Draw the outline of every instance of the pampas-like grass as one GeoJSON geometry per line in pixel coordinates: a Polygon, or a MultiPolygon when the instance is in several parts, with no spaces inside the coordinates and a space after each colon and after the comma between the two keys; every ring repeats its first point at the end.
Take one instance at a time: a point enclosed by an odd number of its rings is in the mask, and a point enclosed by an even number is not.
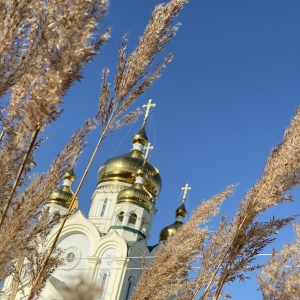
{"type": "MultiPolygon", "coordinates": [[[[86,0],[54,0],[48,1],[26,0],[9,0],[0,3],[0,16],[1,40],[0,51],[0,96],[9,95],[9,104],[1,106],[0,161],[1,170],[0,179],[1,192],[0,201],[0,282],[9,275],[18,275],[15,269],[17,258],[28,257],[30,249],[37,244],[37,239],[45,240],[45,235],[48,231],[49,221],[41,212],[41,207],[45,198],[57,186],[63,175],[70,167],[84,148],[86,135],[94,128],[96,120],[87,121],[81,129],[73,135],[70,142],[63,151],[59,154],[45,174],[36,175],[32,172],[35,165],[34,152],[42,143],[41,135],[45,128],[53,122],[61,112],[59,106],[66,92],[75,80],[80,79],[82,67],[99,49],[108,37],[108,31],[99,36],[95,35],[99,21],[106,12],[107,0],[90,1],[86,0]]],[[[46,275],[33,292],[37,295],[40,291],[48,275],[46,275]]],[[[50,274],[53,270],[51,262],[44,275],[50,274]]],[[[36,264],[35,269],[39,270],[42,260],[35,260],[36,264]]],[[[14,299],[14,290],[10,298],[14,299]]]]}
{"type": "Polygon", "coordinates": [[[177,299],[186,299],[187,295],[190,291],[191,286],[187,281],[187,272],[193,269],[192,265],[198,259],[205,242],[209,234],[209,229],[206,227],[200,228],[199,225],[204,225],[214,216],[218,214],[220,206],[225,199],[233,194],[233,186],[230,186],[221,193],[208,200],[203,202],[194,212],[189,221],[181,227],[175,235],[169,238],[165,244],[161,245],[155,257],[153,264],[149,269],[145,269],[133,295],[131,300],[154,299],[166,299],[170,296],[178,295],[177,299]]]}
{"type": "MultiPolygon", "coordinates": [[[[286,192],[297,185],[300,179],[300,110],[297,111],[284,135],[283,141],[271,152],[261,177],[243,198],[232,221],[228,223],[224,215],[221,221],[219,227],[215,232],[210,232],[201,226],[208,216],[214,216],[219,210],[207,210],[206,203],[202,204],[197,208],[192,217],[182,228],[163,245],[161,246],[151,267],[144,270],[141,280],[137,287],[132,299],[137,300],[148,299],[163,299],[176,295],[176,299],[184,300],[189,299],[212,299],[217,300],[220,296],[231,297],[223,292],[223,288],[226,283],[231,283],[238,279],[242,281],[246,279],[245,272],[251,271],[261,267],[252,263],[255,258],[267,245],[273,241],[278,230],[294,220],[294,215],[280,220],[275,218],[265,222],[256,222],[256,217],[272,206],[293,200],[286,192]]],[[[292,250],[286,255],[290,257],[294,256],[293,268],[289,271],[282,270],[282,278],[275,277],[276,270],[267,266],[263,272],[264,276],[259,278],[265,299],[289,299],[288,296],[273,298],[273,295],[291,295],[291,291],[297,291],[299,280],[298,272],[299,262],[299,248],[288,246],[284,249],[292,250]],[[276,279],[278,282],[278,286],[272,281],[276,279]],[[276,291],[277,286],[281,291],[276,291]]],[[[271,265],[281,264],[283,268],[285,255],[276,262],[277,255],[272,257],[271,265]]],[[[222,201],[218,202],[211,201],[208,209],[218,208],[222,201]]],[[[231,193],[232,187],[221,194],[219,199],[226,197],[231,193]]],[[[297,240],[295,245],[299,245],[297,240]]]]}
{"type": "Polygon", "coordinates": [[[274,250],[271,258],[263,268],[261,274],[257,278],[264,300],[271,300],[275,299],[286,300],[296,300],[300,298],[300,224],[295,225],[296,234],[295,243],[284,245],[282,249],[278,252],[274,250]]]}
{"type": "MultiPolygon", "coordinates": [[[[99,111],[95,118],[99,118],[101,129],[100,137],[84,173],[79,183],[78,187],[70,204],[71,207],[77,196],[97,152],[104,138],[105,138],[123,125],[133,122],[140,114],[139,110],[124,114],[130,105],[151,85],[153,81],[159,77],[162,71],[171,60],[172,55],[168,55],[164,60],[153,68],[153,65],[156,60],[156,54],[161,51],[178,29],[178,24],[174,26],[172,25],[175,18],[188,0],[172,0],[165,5],[158,5],[154,11],[147,27],[137,46],[127,59],[125,56],[126,40],[124,36],[119,52],[118,72],[115,78],[115,86],[113,91],[110,91],[107,79],[107,69],[104,69],[102,77],[102,85],[99,102],[99,111]]],[[[32,292],[28,297],[29,300],[34,297],[36,287],[40,285],[45,270],[51,258],[52,253],[55,249],[59,236],[67,220],[67,214],[61,222],[58,232],[40,269],[33,284],[32,292]]]]}

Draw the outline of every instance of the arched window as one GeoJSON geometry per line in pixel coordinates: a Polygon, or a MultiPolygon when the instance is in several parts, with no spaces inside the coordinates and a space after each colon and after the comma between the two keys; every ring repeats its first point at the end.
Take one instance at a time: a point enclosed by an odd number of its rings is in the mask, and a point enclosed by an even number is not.
{"type": "Polygon", "coordinates": [[[117,217],[117,225],[122,225],[124,217],[124,212],[120,212],[117,217]]]}
{"type": "Polygon", "coordinates": [[[106,209],[107,205],[109,199],[107,198],[106,197],[103,201],[102,208],[101,207],[100,217],[103,217],[105,214],[106,209]]]}
{"type": "Polygon", "coordinates": [[[126,291],[125,300],[129,300],[132,292],[133,291],[134,277],[131,276],[130,278],[129,276],[127,289],[126,291]]]}
{"type": "Polygon", "coordinates": [[[137,215],[134,213],[132,213],[129,218],[128,225],[130,227],[134,228],[137,220],[137,215]]]}
{"type": "Polygon", "coordinates": [[[144,217],[141,222],[140,230],[144,233],[145,231],[146,233],[146,223],[144,217]]]}

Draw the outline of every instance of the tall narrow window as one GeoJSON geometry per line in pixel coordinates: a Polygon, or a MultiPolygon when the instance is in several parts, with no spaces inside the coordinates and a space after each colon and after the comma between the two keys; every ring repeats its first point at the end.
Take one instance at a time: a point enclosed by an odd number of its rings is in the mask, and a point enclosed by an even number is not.
{"type": "Polygon", "coordinates": [[[146,226],[145,221],[143,218],[141,224],[140,229],[142,232],[146,232],[146,226]]]}
{"type": "Polygon", "coordinates": [[[128,225],[130,227],[134,228],[137,220],[137,215],[133,213],[132,213],[129,218],[128,225]]]}
{"type": "Polygon", "coordinates": [[[105,214],[106,209],[107,205],[109,199],[107,198],[105,198],[103,202],[100,214],[100,215],[102,218],[105,214]]]}
{"type": "Polygon", "coordinates": [[[128,285],[125,297],[125,300],[129,300],[131,295],[133,283],[134,283],[134,278],[131,276],[128,280],[128,285]]]}
{"type": "Polygon", "coordinates": [[[122,225],[124,217],[124,212],[120,212],[117,217],[117,225],[122,225]]]}
{"type": "Polygon", "coordinates": [[[103,292],[104,289],[106,284],[107,278],[107,274],[104,274],[102,277],[102,279],[100,287],[103,292]]]}
{"type": "Polygon", "coordinates": [[[109,275],[109,271],[105,270],[106,271],[102,271],[100,275],[100,299],[105,299],[105,291],[108,283],[109,275]]]}

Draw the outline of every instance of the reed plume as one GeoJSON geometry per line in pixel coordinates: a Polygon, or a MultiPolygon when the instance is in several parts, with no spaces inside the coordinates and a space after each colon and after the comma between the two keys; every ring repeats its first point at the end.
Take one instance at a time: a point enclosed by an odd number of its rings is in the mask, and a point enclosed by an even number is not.
{"type": "Polygon", "coordinates": [[[86,122],[80,130],[76,131],[68,144],[52,163],[47,172],[34,177],[30,185],[24,189],[22,193],[15,198],[3,224],[0,233],[1,244],[0,245],[0,282],[14,270],[14,265],[20,253],[24,253],[28,250],[28,246],[35,240],[36,236],[46,230],[48,231],[49,223],[45,222],[40,216],[41,212],[41,206],[45,200],[49,197],[52,190],[57,187],[60,180],[74,162],[74,158],[78,157],[85,147],[85,141],[86,135],[95,127],[95,120],[86,122]]]}
{"type": "Polygon", "coordinates": [[[215,278],[218,272],[222,269],[220,277],[217,283],[217,287],[214,299],[218,298],[224,284],[231,281],[236,277],[239,271],[243,272],[243,268],[252,261],[257,253],[256,249],[262,249],[268,243],[273,240],[268,238],[273,235],[278,230],[294,219],[293,217],[280,220],[272,220],[264,225],[268,228],[262,236],[260,230],[255,230],[254,226],[256,217],[270,207],[293,199],[286,192],[294,187],[299,183],[300,175],[299,171],[300,165],[300,142],[299,138],[300,132],[300,110],[298,109],[289,126],[285,132],[283,140],[278,146],[273,149],[266,163],[266,165],[260,178],[245,196],[239,205],[238,210],[230,225],[230,229],[228,235],[228,243],[225,251],[203,295],[200,299],[205,299],[205,295],[215,278]],[[247,254],[247,264],[239,264],[239,260],[247,254]],[[250,248],[251,243],[251,239],[256,239],[257,248],[250,248]]]}
{"type": "MultiPolygon", "coordinates": [[[[59,106],[65,93],[75,80],[80,79],[83,65],[96,53],[108,37],[108,31],[102,35],[96,34],[99,20],[105,15],[107,1],[82,1],[60,0],[42,2],[35,0],[9,0],[0,4],[0,16],[1,40],[0,51],[0,96],[9,95],[9,103],[2,106],[0,120],[1,124],[0,143],[0,164],[2,171],[0,177],[1,192],[0,203],[0,282],[10,274],[18,275],[15,269],[15,265],[18,257],[28,257],[28,249],[48,232],[49,222],[44,221],[41,212],[41,206],[44,200],[58,184],[63,175],[83,149],[86,135],[95,125],[94,120],[87,121],[83,128],[76,132],[65,149],[53,162],[50,168],[46,173],[39,175],[32,173],[36,164],[34,156],[35,151],[43,141],[41,135],[47,126],[57,118],[61,111],[59,106]]],[[[38,294],[48,275],[33,292],[38,294]]],[[[53,269],[50,264],[44,275],[51,273],[53,269]]]]}
{"type": "MultiPolygon", "coordinates": [[[[115,77],[115,83],[113,91],[110,90],[107,78],[108,72],[107,68],[103,70],[102,77],[102,85],[99,100],[99,110],[98,114],[101,127],[100,130],[100,137],[97,143],[71,202],[70,206],[71,208],[79,192],[97,152],[103,140],[109,135],[122,126],[132,122],[141,114],[140,110],[132,111],[126,114],[123,114],[133,102],[151,85],[153,81],[159,77],[162,71],[171,60],[173,55],[169,54],[161,63],[157,63],[156,67],[152,67],[156,60],[156,54],[164,49],[164,47],[175,34],[178,29],[178,24],[173,26],[174,19],[178,14],[187,0],[172,0],[164,5],[158,5],[155,9],[142,37],[141,37],[138,45],[128,57],[125,56],[126,42],[126,37],[123,38],[122,43],[119,49],[119,61],[117,67],[118,71],[115,77]]],[[[67,215],[61,222],[60,227],[40,270],[32,287],[38,286],[52,253],[54,250],[59,237],[67,220],[67,215]]],[[[33,293],[28,296],[29,300],[33,298],[33,293]]]]}
{"type": "MultiPolygon", "coordinates": [[[[246,278],[246,272],[252,271],[262,266],[253,264],[256,257],[265,247],[275,239],[277,233],[280,229],[293,221],[296,216],[291,216],[281,219],[274,218],[264,222],[255,220],[259,215],[271,207],[293,199],[286,192],[298,184],[300,177],[300,110],[297,111],[284,135],[283,141],[272,151],[260,178],[243,198],[233,219],[228,223],[224,215],[216,232],[211,232],[206,228],[202,228],[201,224],[206,221],[206,217],[215,215],[218,211],[207,211],[202,203],[197,209],[190,220],[174,236],[170,237],[166,244],[161,246],[151,267],[144,270],[141,280],[137,287],[132,299],[165,299],[172,296],[178,299],[217,299],[221,296],[228,297],[231,296],[223,292],[223,288],[226,283],[231,283],[238,279],[243,282],[246,278]]],[[[271,284],[260,278],[260,282],[263,290],[272,288],[271,284]]],[[[222,194],[221,199],[231,193],[232,186],[222,194]]],[[[290,285],[289,290],[296,287],[290,285]]],[[[212,209],[211,203],[208,209],[212,209]]],[[[271,272],[267,267],[266,271],[271,272]]],[[[265,299],[274,299],[270,297],[265,299]]]]}
{"type": "Polygon", "coordinates": [[[283,300],[295,300],[300,298],[300,224],[294,225],[296,233],[296,237],[294,243],[285,245],[283,247],[279,252],[273,250],[271,259],[268,262],[263,268],[261,274],[257,278],[264,300],[278,299],[283,300]]]}
{"type": "Polygon", "coordinates": [[[181,227],[175,235],[169,238],[165,244],[161,244],[152,265],[149,269],[145,269],[133,295],[131,300],[154,299],[167,299],[168,297],[177,295],[177,299],[186,299],[190,291],[191,287],[187,280],[187,272],[193,269],[192,264],[200,258],[201,250],[209,234],[209,230],[205,225],[202,229],[198,225],[204,225],[214,216],[218,214],[220,206],[224,200],[232,195],[234,186],[228,186],[224,191],[208,200],[201,203],[197,209],[193,213],[189,221],[181,227]]]}

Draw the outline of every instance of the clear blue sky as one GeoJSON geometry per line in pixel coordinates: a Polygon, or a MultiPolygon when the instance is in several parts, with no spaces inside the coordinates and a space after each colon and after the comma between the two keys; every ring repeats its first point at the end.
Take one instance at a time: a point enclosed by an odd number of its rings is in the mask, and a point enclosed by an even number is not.
{"type": "MultiPolygon", "coordinates": [[[[174,210],[179,206],[182,196],[181,187],[188,183],[192,188],[187,197],[187,208],[190,213],[202,201],[221,191],[230,184],[239,183],[235,196],[223,205],[222,213],[232,217],[241,198],[259,177],[272,146],[280,142],[284,131],[299,104],[300,96],[300,0],[190,0],[178,18],[182,25],[177,35],[167,47],[166,52],[173,50],[175,57],[162,76],[136,103],[139,107],[151,98],[158,105],[152,110],[147,130],[149,139],[155,148],[148,158],[161,172],[163,187],[157,203],[158,211],[153,224],[150,244],[157,243],[160,230],[174,221],[174,210]]],[[[154,0],[111,0],[109,14],[101,25],[103,29],[107,26],[112,26],[112,37],[96,58],[86,66],[82,82],[74,86],[65,98],[64,113],[50,131],[52,136],[37,157],[42,160],[41,169],[47,166],[54,155],[68,141],[73,130],[77,128],[97,109],[101,69],[107,66],[111,71],[112,83],[117,60],[117,51],[122,35],[128,32],[129,50],[135,46],[155,5],[161,1],[154,0]]],[[[80,207],[87,215],[91,196],[95,189],[98,169],[104,161],[113,156],[127,153],[131,148],[131,138],[141,125],[141,118],[134,125],[123,128],[105,141],[88,176],[86,183],[79,195],[80,207]]],[[[260,293],[256,291],[255,281],[251,279],[245,284],[235,284],[226,288],[235,299],[261,299],[260,293]]],[[[274,215],[279,217],[299,212],[299,191],[295,190],[295,204],[286,204],[260,217],[267,220],[274,215]]],[[[79,178],[82,174],[99,134],[96,129],[88,140],[88,144],[75,170],[79,178]]],[[[272,246],[277,247],[293,239],[293,231],[291,226],[278,236],[278,241],[272,246]]],[[[210,224],[212,229],[217,227],[217,220],[210,224]]],[[[263,252],[270,253],[270,248],[263,252]]]]}

